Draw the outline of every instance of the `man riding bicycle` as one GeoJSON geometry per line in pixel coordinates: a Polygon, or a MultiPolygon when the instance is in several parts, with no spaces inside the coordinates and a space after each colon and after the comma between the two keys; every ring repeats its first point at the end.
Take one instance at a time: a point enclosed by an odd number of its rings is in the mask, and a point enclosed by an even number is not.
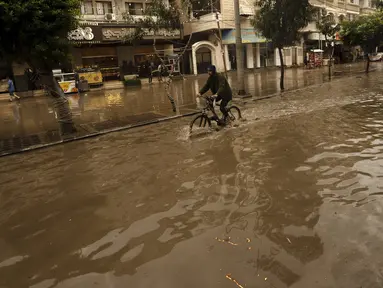
{"type": "Polygon", "coordinates": [[[223,114],[223,118],[219,120],[219,125],[225,125],[228,114],[226,107],[232,99],[232,91],[230,86],[227,80],[224,76],[217,73],[214,65],[208,66],[208,71],[209,77],[206,83],[197,96],[200,97],[209,90],[213,93],[212,97],[216,97],[216,102],[221,101],[220,106],[220,110],[223,114]]]}

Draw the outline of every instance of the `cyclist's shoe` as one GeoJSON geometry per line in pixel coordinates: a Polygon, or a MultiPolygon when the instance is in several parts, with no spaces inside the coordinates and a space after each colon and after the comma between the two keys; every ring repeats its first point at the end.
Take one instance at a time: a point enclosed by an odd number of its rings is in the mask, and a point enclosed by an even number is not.
{"type": "Polygon", "coordinates": [[[226,123],[225,119],[221,118],[223,119],[219,119],[217,122],[218,125],[221,126],[225,126],[226,124],[226,123]]]}

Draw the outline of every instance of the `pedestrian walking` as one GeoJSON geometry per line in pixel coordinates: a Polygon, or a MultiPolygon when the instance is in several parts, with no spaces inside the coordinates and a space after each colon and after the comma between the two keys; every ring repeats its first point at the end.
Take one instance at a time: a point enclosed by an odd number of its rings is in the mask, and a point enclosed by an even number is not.
{"type": "Polygon", "coordinates": [[[13,98],[20,99],[20,97],[18,97],[15,93],[15,88],[14,84],[12,80],[9,76],[7,76],[8,90],[10,96],[10,100],[12,103],[13,99],[13,98]]]}
{"type": "Polygon", "coordinates": [[[76,71],[74,76],[75,80],[75,86],[77,90],[78,95],[81,91],[80,90],[80,78],[78,73],[76,71]]]}
{"type": "Polygon", "coordinates": [[[158,69],[158,81],[161,82],[162,82],[162,75],[163,67],[162,69],[163,65],[164,64],[159,64],[158,69]]]}
{"type": "Polygon", "coordinates": [[[153,66],[151,63],[149,66],[149,84],[152,84],[153,78],[153,66]]]}

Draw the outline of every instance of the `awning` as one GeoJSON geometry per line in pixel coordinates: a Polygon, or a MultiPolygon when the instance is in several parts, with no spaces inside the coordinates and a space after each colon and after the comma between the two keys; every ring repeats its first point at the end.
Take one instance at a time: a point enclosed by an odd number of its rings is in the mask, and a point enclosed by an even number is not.
{"type": "MultiPolygon", "coordinates": [[[[266,42],[266,39],[261,36],[255,29],[251,28],[243,28],[241,29],[242,43],[262,43],[266,42]]],[[[236,40],[235,38],[236,36],[236,30],[234,29],[229,29],[231,30],[227,30],[223,31],[222,36],[222,40],[223,44],[235,44],[236,40]]]]}

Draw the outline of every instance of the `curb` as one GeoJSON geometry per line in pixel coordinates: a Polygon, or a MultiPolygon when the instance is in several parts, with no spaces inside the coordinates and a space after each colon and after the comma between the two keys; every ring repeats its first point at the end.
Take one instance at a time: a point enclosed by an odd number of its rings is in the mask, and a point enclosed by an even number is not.
{"type": "MultiPolygon", "coordinates": [[[[98,132],[76,137],[76,136],[54,142],[32,146],[8,153],[0,154],[0,158],[3,157],[26,152],[34,150],[41,149],[71,142],[90,138],[100,136],[111,133],[151,125],[173,120],[186,117],[195,115],[201,112],[199,111],[194,111],[179,115],[170,116],[161,118],[137,123],[115,128],[104,130],[98,132]]],[[[252,99],[248,98],[236,98],[244,104],[249,103],[245,100],[249,100],[255,102],[276,97],[279,96],[283,96],[283,94],[288,93],[299,91],[306,89],[310,87],[317,87],[327,83],[331,83],[331,81],[321,83],[317,84],[289,90],[282,91],[269,95],[257,98],[252,99]]],[[[356,77],[355,73],[354,75],[344,76],[331,80],[334,81],[339,81],[343,79],[349,78],[356,77]]],[[[361,72],[356,74],[362,74],[362,70],[361,72]]],[[[375,69],[370,72],[373,72],[377,69],[375,69]]]]}
{"type": "Polygon", "coordinates": [[[7,153],[0,154],[0,158],[3,157],[21,153],[30,152],[28,151],[36,150],[58,145],[86,139],[104,135],[125,130],[129,130],[135,128],[151,125],[173,120],[198,114],[201,111],[197,111],[193,112],[189,112],[181,115],[177,115],[146,121],[115,128],[104,130],[98,132],[76,137],[77,136],[71,137],[66,138],[68,139],[63,139],[59,141],[43,144],[36,145],[25,148],[7,153]]]}

